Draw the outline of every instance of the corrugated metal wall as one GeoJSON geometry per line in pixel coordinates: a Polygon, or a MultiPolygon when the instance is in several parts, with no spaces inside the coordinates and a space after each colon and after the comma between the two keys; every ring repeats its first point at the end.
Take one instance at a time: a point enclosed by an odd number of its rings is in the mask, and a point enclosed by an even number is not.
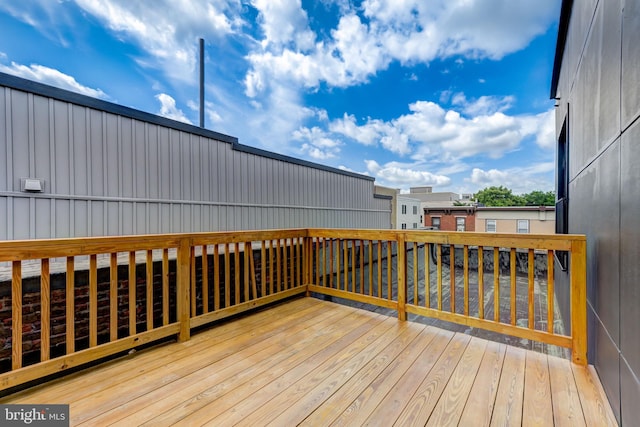
{"type": "Polygon", "coordinates": [[[374,197],[374,183],[371,178],[344,172],[239,145],[234,138],[9,76],[0,74],[0,167],[4,169],[0,174],[0,240],[39,238],[304,227],[361,228],[390,228],[390,200],[374,197]],[[44,179],[44,193],[38,194],[21,192],[20,178],[44,179]]]}

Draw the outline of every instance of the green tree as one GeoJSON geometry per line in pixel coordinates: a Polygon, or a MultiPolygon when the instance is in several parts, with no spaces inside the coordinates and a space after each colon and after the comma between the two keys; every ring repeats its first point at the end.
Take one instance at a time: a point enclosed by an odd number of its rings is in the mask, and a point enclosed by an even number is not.
{"type": "Polygon", "coordinates": [[[475,197],[479,203],[485,206],[521,206],[525,204],[523,197],[513,194],[511,189],[501,186],[500,187],[492,186],[479,191],[475,195],[475,197]]]}
{"type": "Polygon", "coordinates": [[[524,194],[523,197],[527,206],[555,206],[555,192],[551,191],[547,192],[539,191],[533,191],[530,193],[524,194]]]}
{"type": "Polygon", "coordinates": [[[537,190],[521,195],[513,194],[512,190],[503,186],[492,186],[484,189],[475,194],[476,200],[482,205],[491,207],[508,206],[554,206],[555,202],[555,192],[551,191],[545,192],[537,190]]]}

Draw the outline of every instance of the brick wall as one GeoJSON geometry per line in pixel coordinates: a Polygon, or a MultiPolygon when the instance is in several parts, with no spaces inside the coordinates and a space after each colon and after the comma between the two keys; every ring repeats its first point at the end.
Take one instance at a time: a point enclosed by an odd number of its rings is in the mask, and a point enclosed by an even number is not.
{"type": "Polygon", "coordinates": [[[434,212],[424,215],[425,226],[433,226],[433,217],[439,217],[441,222],[440,226],[440,230],[445,231],[456,231],[456,217],[465,217],[465,231],[475,231],[475,214],[459,213],[434,212]]]}

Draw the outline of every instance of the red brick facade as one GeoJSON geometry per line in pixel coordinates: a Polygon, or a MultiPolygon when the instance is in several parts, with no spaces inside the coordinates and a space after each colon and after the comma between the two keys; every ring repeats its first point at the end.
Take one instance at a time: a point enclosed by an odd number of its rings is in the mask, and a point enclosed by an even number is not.
{"type": "Polygon", "coordinates": [[[457,231],[457,222],[464,220],[464,231],[475,231],[475,208],[466,206],[466,207],[434,208],[428,208],[424,209],[424,226],[429,227],[435,227],[439,218],[440,224],[439,229],[443,231],[457,231]]]}

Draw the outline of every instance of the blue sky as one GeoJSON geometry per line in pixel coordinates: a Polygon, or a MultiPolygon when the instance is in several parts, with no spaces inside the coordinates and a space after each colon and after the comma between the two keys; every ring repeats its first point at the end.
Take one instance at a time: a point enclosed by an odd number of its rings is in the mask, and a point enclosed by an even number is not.
{"type": "Polygon", "coordinates": [[[23,0],[0,2],[0,72],[9,73],[178,120],[198,124],[198,37],[206,39],[206,128],[238,137],[241,143],[375,177],[377,184],[405,190],[412,186],[432,185],[435,191],[471,193],[491,185],[505,185],[517,193],[554,189],[554,103],[548,97],[561,0],[193,0],[157,0],[150,2],[123,0],[23,0]]]}

